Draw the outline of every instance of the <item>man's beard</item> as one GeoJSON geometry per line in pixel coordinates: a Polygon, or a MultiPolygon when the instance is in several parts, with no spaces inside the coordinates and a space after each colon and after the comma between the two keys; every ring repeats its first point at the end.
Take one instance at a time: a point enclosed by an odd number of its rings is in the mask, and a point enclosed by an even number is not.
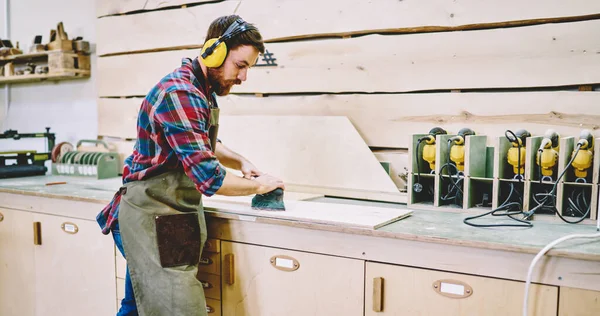
{"type": "Polygon", "coordinates": [[[231,80],[224,80],[221,68],[208,68],[208,81],[213,91],[219,96],[223,96],[227,95],[234,84],[241,84],[241,81],[239,79],[231,80]]]}

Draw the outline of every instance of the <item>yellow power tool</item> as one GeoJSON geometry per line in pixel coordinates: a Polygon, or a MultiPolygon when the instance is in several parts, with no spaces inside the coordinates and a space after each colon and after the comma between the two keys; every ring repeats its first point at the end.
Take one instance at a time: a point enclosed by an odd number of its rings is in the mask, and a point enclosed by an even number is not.
{"type": "Polygon", "coordinates": [[[512,147],[508,151],[507,156],[507,160],[509,164],[513,166],[514,178],[516,179],[523,178],[526,153],[525,146],[526,142],[526,138],[532,136],[529,132],[523,129],[519,130],[517,132],[510,137],[507,134],[506,136],[511,143],[512,143],[512,147]]]}
{"type": "Polygon", "coordinates": [[[475,135],[474,131],[468,128],[464,128],[459,131],[457,135],[449,139],[448,142],[453,144],[450,150],[450,158],[456,165],[458,171],[462,173],[464,170],[464,158],[465,154],[464,150],[465,136],[475,135]]]}
{"type": "Polygon", "coordinates": [[[559,137],[558,133],[551,129],[547,130],[542,141],[537,153],[536,161],[540,169],[542,181],[552,181],[552,176],[556,165],[558,160],[559,144],[559,137]]]}
{"type": "Polygon", "coordinates": [[[419,152],[419,146],[421,142],[425,142],[422,155],[423,159],[428,162],[432,173],[433,173],[435,169],[436,155],[436,135],[448,134],[445,130],[439,127],[435,127],[430,130],[428,135],[418,139],[417,146],[415,152],[415,158],[417,162],[417,176],[418,174],[417,182],[413,186],[413,190],[416,192],[422,192],[422,186],[420,183],[420,175],[421,171],[418,154],[419,152]]]}
{"type": "Polygon", "coordinates": [[[573,161],[572,165],[574,169],[575,176],[577,177],[576,182],[581,182],[585,183],[588,173],[588,169],[592,166],[593,156],[594,138],[592,134],[589,130],[582,130],[577,145],[579,148],[579,150],[575,149],[572,154],[573,161]],[[576,155],[574,159],[573,155],[576,155]]]}

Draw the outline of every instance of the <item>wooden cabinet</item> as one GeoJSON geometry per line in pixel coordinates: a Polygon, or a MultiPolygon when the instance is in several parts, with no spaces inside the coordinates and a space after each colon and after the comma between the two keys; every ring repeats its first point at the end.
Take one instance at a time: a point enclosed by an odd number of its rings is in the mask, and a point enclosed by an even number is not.
{"type": "MultiPolygon", "coordinates": [[[[523,306],[524,282],[511,281],[399,266],[367,262],[366,270],[365,315],[444,315],[448,316],[457,315],[521,315],[523,306]]],[[[554,286],[531,285],[528,316],[557,315],[558,293],[558,288],[554,286]]]]}
{"type": "Polygon", "coordinates": [[[600,292],[566,287],[560,287],[559,316],[595,316],[600,315],[600,292]]]}
{"type": "Polygon", "coordinates": [[[33,219],[32,213],[5,209],[0,208],[0,315],[12,315],[33,316],[35,311],[34,306],[36,276],[34,272],[33,219]]]}
{"type": "Polygon", "coordinates": [[[252,245],[221,241],[222,263],[222,308],[224,316],[261,316],[332,315],[356,316],[363,315],[364,289],[364,261],[252,245]]]}
{"type": "Polygon", "coordinates": [[[98,226],[95,222],[56,216],[2,209],[4,219],[0,224],[0,260],[2,264],[0,271],[0,303],[0,315],[108,315],[117,313],[114,301],[116,293],[115,280],[114,245],[111,237],[102,235],[98,226]]]}

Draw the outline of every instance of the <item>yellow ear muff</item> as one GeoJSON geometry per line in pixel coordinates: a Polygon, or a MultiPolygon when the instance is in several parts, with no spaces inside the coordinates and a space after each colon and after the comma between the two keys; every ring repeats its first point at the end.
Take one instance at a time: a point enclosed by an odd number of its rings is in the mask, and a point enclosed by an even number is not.
{"type": "Polygon", "coordinates": [[[214,49],[211,54],[209,52],[205,58],[202,57],[206,50],[213,46],[213,45],[219,38],[208,39],[204,45],[201,52],[200,57],[202,61],[207,67],[214,68],[221,66],[225,59],[227,55],[228,50],[225,42],[220,42],[214,49]]]}

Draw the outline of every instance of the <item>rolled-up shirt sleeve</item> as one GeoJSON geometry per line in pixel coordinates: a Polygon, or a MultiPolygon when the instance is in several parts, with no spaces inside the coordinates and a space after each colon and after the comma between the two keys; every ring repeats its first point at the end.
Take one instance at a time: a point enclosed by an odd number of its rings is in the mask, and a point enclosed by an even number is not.
{"type": "Polygon", "coordinates": [[[182,163],[185,173],[195,184],[198,191],[207,196],[212,196],[222,186],[226,171],[222,168],[211,147],[208,133],[210,110],[206,99],[199,95],[189,91],[173,91],[167,93],[161,103],[155,110],[154,119],[160,126],[168,143],[182,163]]]}

